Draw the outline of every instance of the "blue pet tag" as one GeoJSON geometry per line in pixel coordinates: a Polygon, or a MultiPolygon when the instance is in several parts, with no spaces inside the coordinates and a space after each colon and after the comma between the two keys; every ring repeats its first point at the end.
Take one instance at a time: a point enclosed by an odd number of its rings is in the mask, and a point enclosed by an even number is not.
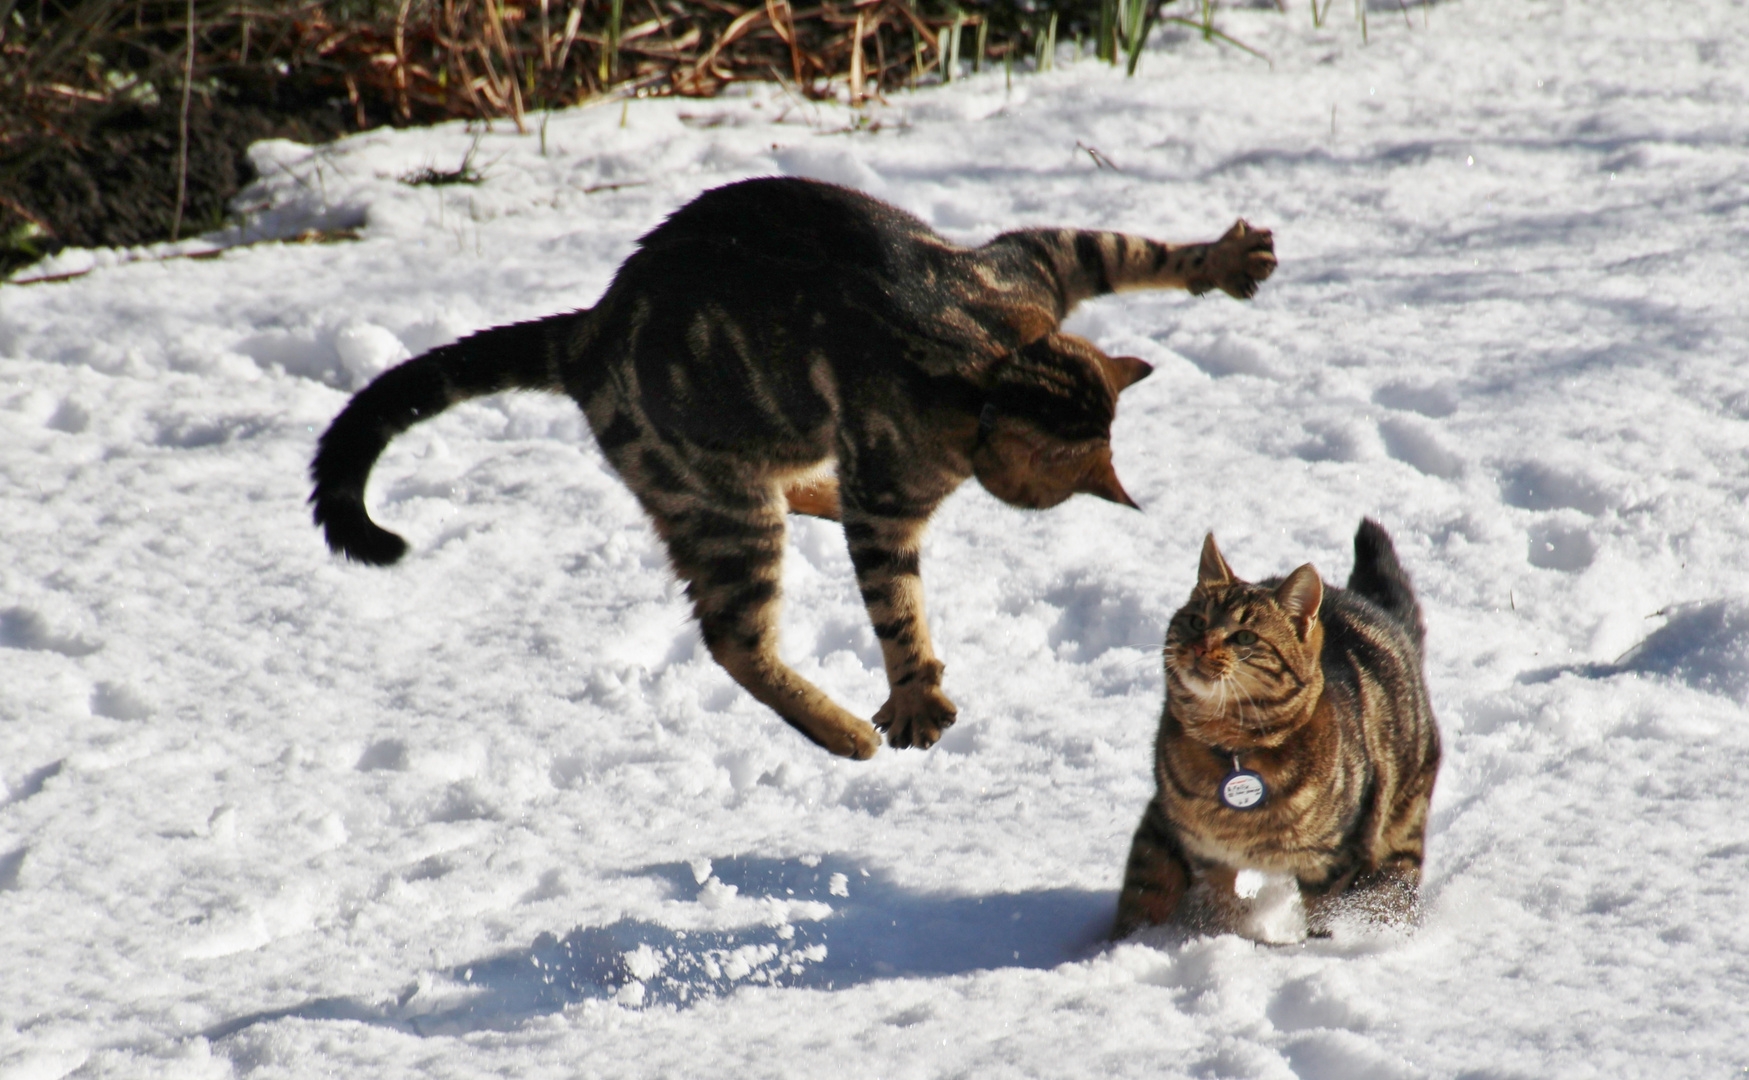
{"type": "Polygon", "coordinates": [[[1261,806],[1267,797],[1267,788],[1261,775],[1254,771],[1242,768],[1235,755],[1233,770],[1224,777],[1219,788],[1219,798],[1223,805],[1234,810],[1250,810],[1261,806]]]}

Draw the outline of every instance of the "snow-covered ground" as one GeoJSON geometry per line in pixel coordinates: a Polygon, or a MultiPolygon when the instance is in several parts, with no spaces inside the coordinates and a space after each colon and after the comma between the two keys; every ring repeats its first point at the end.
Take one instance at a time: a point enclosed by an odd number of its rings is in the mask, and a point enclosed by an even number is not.
{"type": "MultiPolygon", "coordinates": [[[[1315,31],[1304,8],[1222,12],[1222,26],[1275,61],[1167,34],[1133,80],[1088,60],[1005,86],[1002,72],[889,101],[874,131],[770,89],[715,101],[645,101],[553,115],[542,137],[500,127],[478,140],[479,187],[409,188],[399,174],[458,165],[474,140],[460,126],[258,150],[269,178],[249,195],[255,235],[362,224],[359,242],[244,246],[214,259],[124,263],[138,254],[68,252],[36,273],[97,268],[79,280],[0,291],[0,1076],[481,1076],[1744,1077],[1749,1067],[1749,258],[1749,6],[1740,0],[1467,0],[1426,9],[1375,3],[1364,44],[1346,9],[1315,31]],[[828,758],[751,701],[704,654],[654,538],[565,399],[504,396],[456,410],[398,440],[375,474],[372,505],[415,549],[389,572],[337,563],[307,521],[304,472],[317,432],[383,366],[477,328],[593,303],[637,235],[702,188],[770,172],[845,181],[899,203],[965,242],[1029,223],[1119,228],[1179,241],[1213,236],[1239,214],[1276,230],[1281,267],[1254,303],[1147,293],[1088,304],[1071,328],[1158,366],[1123,402],[1115,456],[1142,514],[1088,498],[1028,516],[967,485],[936,518],[923,561],[932,625],[961,720],[939,747],[856,763],[828,758]],[[1164,621],[1190,589],[1202,533],[1214,529],[1238,572],[1259,577],[1311,560],[1339,582],[1363,514],[1390,527],[1428,609],[1430,686],[1448,744],[1429,836],[1426,925],[1410,937],[1359,933],[1284,948],[1163,933],[1102,947],[1130,834],[1147,797],[1164,621]]],[[[795,520],[787,572],[786,652],[799,669],[866,716],[884,699],[879,656],[835,525],[795,520]]]]}

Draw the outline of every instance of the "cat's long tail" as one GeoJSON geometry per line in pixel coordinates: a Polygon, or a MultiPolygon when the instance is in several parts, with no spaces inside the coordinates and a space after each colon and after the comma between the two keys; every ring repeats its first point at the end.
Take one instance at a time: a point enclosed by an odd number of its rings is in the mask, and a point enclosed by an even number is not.
{"type": "Polygon", "coordinates": [[[1408,576],[1398,561],[1391,538],[1383,527],[1373,519],[1363,519],[1354,539],[1355,563],[1347,584],[1349,590],[1367,598],[1400,621],[1409,632],[1417,648],[1422,646],[1425,634],[1423,617],[1408,576]]]}
{"type": "Polygon", "coordinates": [[[590,313],[583,311],[489,329],[428,352],[388,370],[355,395],[322,436],[309,473],[315,485],[310,499],[315,523],[323,528],[328,547],[352,560],[373,565],[391,565],[404,555],[408,545],[401,537],[374,524],[364,504],[365,487],[374,464],[391,440],[414,424],[468,399],[514,389],[563,391],[559,364],[570,328],[590,313]]]}

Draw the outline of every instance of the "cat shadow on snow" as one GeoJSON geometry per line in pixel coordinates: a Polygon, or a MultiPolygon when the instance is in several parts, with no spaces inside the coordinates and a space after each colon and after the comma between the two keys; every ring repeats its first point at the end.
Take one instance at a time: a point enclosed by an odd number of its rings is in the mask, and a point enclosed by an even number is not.
{"type": "Polygon", "coordinates": [[[944,896],[904,889],[849,858],[829,855],[817,860],[734,857],[701,864],[657,863],[637,872],[667,882],[673,901],[704,903],[727,896],[778,901],[772,923],[725,930],[680,931],[649,921],[626,919],[603,926],[579,927],[560,937],[543,932],[529,947],[458,964],[410,986],[392,1003],[336,996],[229,1020],[203,1033],[210,1040],[224,1039],[256,1024],[287,1018],[357,1021],[423,1035],[454,1035],[476,1030],[504,1030],[588,1000],[683,1007],[754,985],[832,990],[887,979],[952,975],[999,968],[1045,969],[1089,957],[1104,946],[1117,900],[1114,890],[1051,889],[977,896],[944,896]]]}

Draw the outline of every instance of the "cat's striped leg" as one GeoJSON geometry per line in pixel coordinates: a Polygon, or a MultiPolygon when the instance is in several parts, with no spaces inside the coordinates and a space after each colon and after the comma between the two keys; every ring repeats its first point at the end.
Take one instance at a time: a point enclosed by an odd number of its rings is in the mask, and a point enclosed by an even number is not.
{"type": "Polygon", "coordinates": [[[1133,839],[1111,937],[1121,939],[1146,926],[1165,924],[1172,921],[1191,882],[1190,867],[1157,799],[1151,800],[1133,839]]]}
{"type": "Polygon", "coordinates": [[[1428,730],[1419,762],[1413,749],[1395,743],[1373,750],[1373,760],[1387,777],[1395,773],[1399,787],[1391,802],[1387,819],[1382,822],[1363,859],[1344,888],[1331,890],[1327,895],[1329,910],[1318,921],[1325,925],[1340,913],[1356,915],[1368,922],[1391,925],[1411,925],[1419,918],[1419,889],[1424,853],[1426,820],[1439,757],[1436,730],[1428,730]]]}
{"type": "Polygon", "coordinates": [[[1276,267],[1272,233],[1239,220],[1217,241],[1176,245],[1120,233],[1068,229],[1020,231],[999,236],[984,250],[1010,261],[1018,253],[1056,284],[1060,318],[1082,300],[1108,293],[1144,289],[1183,289],[1199,295],[1217,288],[1240,299],[1250,298],[1276,267]]]}
{"type": "Polygon", "coordinates": [[[1360,909],[1380,921],[1402,924],[1412,923],[1419,915],[1419,889],[1422,866],[1421,852],[1400,852],[1389,858],[1376,870],[1357,881],[1353,887],[1360,909]]]}
{"type": "Polygon", "coordinates": [[[782,661],[778,652],[781,570],[786,534],[786,499],[778,484],[737,460],[711,460],[660,439],[611,384],[589,400],[584,410],[606,457],[639,500],[668,549],[674,571],[684,582],[704,639],[714,659],[746,690],[812,741],[838,755],[866,760],[879,750],[880,737],[872,725],[841,707],[782,661]]]}
{"type": "Polygon", "coordinates": [[[786,528],[784,500],[778,491],[748,491],[737,499],[713,491],[714,498],[669,499],[658,496],[643,499],[669,549],[675,571],[684,581],[706,644],[715,660],[747,691],[815,743],[840,756],[865,759],[877,752],[881,737],[868,722],[847,711],[781,660],[778,650],[781,573],[786,528]]]}
{"type": "Polygon", "coordinates": [[[1419,889],[1424,853],[1425,822],[1434,779],[1433,769],[1425,769],[1411,779],[1396,801],[1396,813],[1386,824],[1375,851],[1373,868],[1358,873],[1346,896],[1337,905],[1340,910],[1357,912],[1370,922],[1401,925],[1411,925],[1419,918],[1419,889]]]}
{"type": "Polygon", "coordinates": [[[812,741],[838,755],[866,759],[878,751],[881,739],[871,724],[844,709],[782,662],[777,649],[787,503],[778,485],[742,460],[707,458],[685,443],[669,443],[652,430],[641,409],[626,403],[637,396],[610,380],[585,401],[585,414],[605,456],[642,505],[668,549],[673,571],[683,580],[710,654],[742,687],[812,741]]]}
{"type": "Polygon", "coordinates": [[[1177,288],[1199,295],[1217,289],[1239,299],[1249,299],[1277,266],[1271,230],[1254,228],[1241,219],[1216,241],[1175,246],[1122,234],[1100,233],[1094,245],[1078,240],[1077,247],[1085,262],[1098,249],[1092,273],[1108,282],[1110,291],[1177,288]]]}
{"type": "Polygon", "coordinates": [[[1320,895],[1313,896],[1303,891],[1309,930],[1313,936],[1330,936],[1333,922],[1353,920],[1380,926],[1412,926],[1419,918],[1419,887],[1421,872],[1420,852],[1401,852],[1388,857],[1373,871],[1359,874],[1320,895]]]}
{"type": "Polygon", "coordinates": [[[934,655],[925,616],[919,558],[920,543],[927,517],[883,517],[846,504],[842,509],[847,542],[858,585],[880,643],[889,686],[889,698],[875,716],[875,725],[887,733],[888,743],[897,748],[930,748],[956,719],[957,709],[940,689],[943,666],[934,655]]]}

